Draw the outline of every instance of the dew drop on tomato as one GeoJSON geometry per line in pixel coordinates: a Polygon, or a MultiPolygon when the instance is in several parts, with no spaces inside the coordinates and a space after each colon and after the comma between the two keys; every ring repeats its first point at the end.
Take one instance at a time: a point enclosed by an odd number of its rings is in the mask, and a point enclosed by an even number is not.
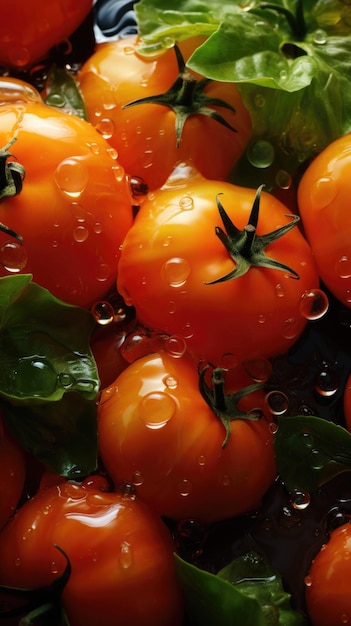
{"type": "Polygon", "coordinates": [[[190,210],[194,208],[194,201],[192,197],[188,195],[186,195],[182,197],[179,202],[179,205],[182,210],[190,210]]]}
{"type": "Polygon", "coordinates": [[[316,392],[321,396],[326,397],[330,397],[335,395],[338,390],[340,386],[340,377],[338,373],[332,368],[327,365],[316,375],[314,387],[316,392]]]}
{"type": "Polygon", "coordinates": [[[287,339],[295,339],[297,336],[299,332],[299,328],[298,323],[296,318],[290,318],[286,320],[285,321],[283,327],[283,337],[287,339]]]}
{"type": "Polygon", "coordinates": [[[266,395],[265,400],[267,406],[272,415],[278,416],[283,415],[286,413],[289,407],[289,400],[285,393],[278,390],[273,390],[266,395]]]}
{"type": "Polygon", "coordinates": [[[58,165],[55,172],[54,177],[56,183],[63,193],[73,198],[79,197],[85,189],[88,183],[89,177],[87,169],[85,165],[77,159],[73,158],[67,158],[58,165]]]}
{"type": "Polygon", "coordinates": [[[311,499],[311,497],[309,493],[302,490],[295,490],[290,496],[290,502],[292,507],[297,510],[304,510],[309,506],[311,499]]]}
{"type": "Polygon", "coordinates": [[[17,273],[23,270],[27,263],[28,259],[27,252],[24,246],[20,243],[16,241],[7,241],[0,247],[0,262],[4,269],[11,273],[17,273]]]}
{"type": "Polygon", "coordinates": [[[114,321],[114,309],[111,303],[107,301],[100,301],[93,304],[91,308],[91,312],[94,318],[99,325],[104,326],[109,324],[114,321]]]}
{"type": "Polygon", "coordinates": [[[340,278],[347,279],[351,278],[351,260],[347,255],[343,255],[338,260],[335,265],[335,269],[336,273],[340,278]]]}
{"type": "Polygon", "coordinates": [[[265,358],[258,358],[254,359],[246,360],[243,363],[244,368],[248,374],[255,382],[259,383],[266,382],[272,374],[273,367],[271,361],[265,358]]]}
{"type": "Polygon", "coordinates": [[[95,127],[97,131],[101,134],[103,138],[107,140],[112,138],[111,137],[113,136],[115,129],[115,125],[113,121],[109,118],[101,118],[95,127]]]}
{"type": "Polygon", "coordinates": [[[327,313],[329,306],[329,301],[327,295],[322,290],[318,289],[313,289],[304,293],[301,298],[300,309],[301,315],[308,320],[316,320],[320,319],[327,313]]]}
{"type": "Polygon", "coordinates": [[[128,569],[132,566],[133,562],[133,554],[132,547],[130,543],[126,541],[122,541],[120,548],[119,560],[120,564],[123,569],[128,569]]]}
{"type": "Polygon", "coordinates": [[[192,490],[192,483],[187,479],[182,479],[178,484],[178,489],[181,496],[185,497],[189,496],[192,490]]]}
{"type": "Polygon", "coordinates": [[[285,293],[283,286],[279,283],[278,282],[275,286],[275,292],[278,298],[280,298],[284,297],[285,293]]]}
{"type": "Polygon", "coordinates": [[[77,227],[76,227],[73,232],[73,236],[74,240],[78,243],[82,243],[87,240],[87,239],[89,235],[89,231],[85,226],[81,225],[77,227]]]}
{"type": "Polygon", "coordinates": [[[166,426],[176,412],[177,407],[174,398],[168,394],[162,391],[158,392],[151,392],[142,397],[138,406],[138,415],[147,428],[157,430],[166,426]]]}
{"type": "Polygon", "coordinates": [[[164,347],[165,351],[169,354],[175,358],[181,358],[185,353],[187,348],[185,340],[181,337],[175,336],[171,336],[165,340],[164,347]]]}
{"type": "Polygon", "coordinates": [[[314,208],[321,209],[326,207],[335,199],[337,192],[337,185],[334,179],[329,177],[323,177],[314,182],[312,186],[311,185],[310,196],[312,205],[314,208]]]}

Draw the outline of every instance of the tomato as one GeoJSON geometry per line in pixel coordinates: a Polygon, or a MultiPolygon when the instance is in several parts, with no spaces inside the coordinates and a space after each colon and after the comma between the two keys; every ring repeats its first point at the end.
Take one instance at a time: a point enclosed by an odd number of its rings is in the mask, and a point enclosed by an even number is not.
{"type": "Polygon", "coordinates": [[[0,65],[16,69],[26,68],[44,57],[52,47],[67,39],[81,23],[89,13],[92,8],[92,0],[79,0],[79,2],[71,2],[71,0],[52,0],[48,3],[44,3],[40,0],[18,0],[11,5],[5,0],[1,0],[0,6],[1,10],[0,33],[0,65]]]}
{"type": "Polygon", "coordinates": [[[3,527],[15,510],[19,502],[23,490],[25,478],[25,458],[24,453],[16,441],[9,432],[0,417],[0,529],[3,527]]]}
{"type": "Polygon", "coordinates": [[[351,244],[349,235],[351,227],[351,218],[349,208],[349,175],[351,160],[351,134],[347,134],[331,143],[311,163],[302,177],[298,190],[298,204],[304,231],[313,251],[321,278],[330,291],[347,307],[351,307],[351,244]]]}
{"type": "Polygon", "coordinates": [[[5,146],[16,138],[9,150],[26,171],[22,190],[18,195],[2,198],[0,206],[0,221],[23,237],[23,245],[6,234],[0,235],[0,276],[18,272],[32,273],[34,281],[51,291],[53,295],[71,304],[87,306],[102,298],[115,282],[121,243],[133,220],[131,195],[129,183],[110,146],[88,122],[40,103],[23,101],[4,105],[0,110],[0,145],[5,146]]]}
{"type": "MultiPolygon", "coordinates": [[[[101,459],[108,473],[116,485],[126,481],[134,484],[138,498],[145,501],[159,514],[175,520],[196,519],[208,523],[235,516],[255,508],[276,476],[271,420],[263,417],[257,420],[236,419],[231,422],[231,432],[227,440],[225,427],[199,390],[199,375],[196,367],[185,355],[178,358],[164,350],[139,358],[120,374],[115,383],[104,391],[98,411],[98,428],[101,459]]],[[[240,406],[242,411],[250,411],[257,406],[266,411],[263,392],[248,395],[240,406]]],[[[230,386],[235,391],[254,381],[240,371],[230,386]]]]}
{"type": "Polygon", "coordinates": [[[312,563],[306,579],[305,595],[308,613],[312,626],[341,626],[348,623],[351,615],[351,599],[349,585],[351,570],[351,524],[347,523],[332,531],[329,539],[316,556],[312,563]]]}
{"type": "MultiPolygon", "coordinates": [[[[266,255],[291,268],[281,271],[275,267],[266,267],[267,258],[258,267],[250,246],[241,260],[235,250],[234,240],[228,243],[234,249],[230,253],[221,239],[221,219],[217,205],[218,200],[237,229],[244,229],[248,222],[255,195],[254,190],[219,181],[207,180],[183,163],[163,188],[151,194],[142,205],[134,223],[124,240],[117,281],[118,290],[128,305],[134,305],[139,322],[152,329],[160,330],[180,338],[197,358],[207,360],[216,365],[225,365],[224,361],[237,362],[258,356],[269,357],[286,351],[297,339],[307,324],[306,295],[319,287],[319,277],[310,248],[297,226],[267,246],[266,255]],[[220,280],[239,266],[248,270],[236,278],[220,280]]],[[[260,237],[294,221],[285,206],[268,193],[262,192],[257,231],[253,232],[255,245],[260,245],[260,237]]]]}
{"type": "Polygon", "coordinates": [[[132,495],[120,493],[106,492],[97,486],[95,481],[90,478],[83,483],[64,483],[44,489],[24,504],[0,535],[0,582],[7,585],[31,589],[52,583],[65,570],[66,560],[55,546],[64,551],[71,564],[71,573],[63,591],[62,600],[70,626],[114,626],[118,623],[128,626],[180,626],[182,617],[182,603],[175,575],[173,556],[174,547],[168,530],[162,521],[132,495]]]}
{"type": "MultiPolygon", "coordinates": [[[[180,74],[174,48],[157,57],[144,57],[137,52],[138,38],[132,35],[113,42],[100,44],[84,65],[78,75],[79,82],[91,123],[105,136],[118,153],[120,161],[130,175],[143,177],[152,190],[164,183],[177,161],[191,158],[198,169],[206,176],[213,178],[226,178],[234,164],[242,153],[251,135],[251,122],[249,114],[242,102],[240,94],[234,84],[211,82],[205,86],[203,93],[206,97],[225,100],[236,112],[209,102],[208,106],[216,110],[237,132],[198,112],[189,102],[193,97],[195,75],[187,73],[183,90],[185,100],[180,103],[190,114],[185,121],[178,147],[175,126],[176,114],[168,105],[145,103],[123,108],[132,101],[164,93],[169,90],[180,74]]],[[[195,38],[180,44],[185,60],[202,39],[195,38]]]]}

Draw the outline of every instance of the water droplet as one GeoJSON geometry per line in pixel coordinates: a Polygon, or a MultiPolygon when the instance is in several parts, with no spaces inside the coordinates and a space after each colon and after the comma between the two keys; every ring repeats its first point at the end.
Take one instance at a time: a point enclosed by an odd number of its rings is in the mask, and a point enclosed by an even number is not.
{"type": "Polygon", "coordinates": [[[258,315],[258,320],[259,324],[264,324],[266,320],[266,319],[265,315],[261,314],[258,315]]]}
{"type": "Polygon", "coordinates": [[[86,165],[77,159],[79,158],[67,158],[60,163],[57,167],[54,176],[55,181],[59,188],[67,195],[74,198],[79,197],[85,189],[88,183],[89,177],[86,165]]]}
{"type": "Polygon", "coordinates": [[[177,407],[174,398],[170,395],[162,391],[151,392],[143,396],[138,406],[138,413],[139,417],[148,428],[156,430],[164,427],[168,423],[175,413],[177,407]]]}
{"type": "Polygon", "coordinates": [[[299,328],[298,327],[298,323],[296,318],[290,318],[286,320],[285,321],[283,325],[283,337],[287,339],[293,339],[297,336],[299,328]]]}
{"type": "Polygon", "coordinates": [[[226,474],[222,477],[222,485],[228,487],[231,485],[231,479],[230,475],[226,474]]]}
{"type": "Polygon", "coordinates": [[[289,400],[287,396],[282,392],[278,390],[273,390],[268,393],[265,398],[266,403],[269,409],[272,414],[277,416],[282,415],[286,413],[289,407],[289,400]]]}
{"type": "Polygon", "coordinates": [[[284,297],[285,293],[283,286],[279,283],[278,282],[275,286],[275,292],[278,298],[280,298],[284,297]]]}
{"type": "Polygon", "coordinates": [[[280,78],[281,81],[284,82],[287,80],[288,76],[288,72],[284,69],[282,69],[279,74],[280,78]]]}
{"type": "Polygon", "coordinates": [[[200,455],[198,459],[198,462],[199,466],[204,467],[206,463],[206,459],[204,455],[200,455]]]}
{"type": "Polygon", "coordinates": [[[161,270],[161,276],[164,281],[172,287],[176,287],[183,286],[188,278],[191,272],[191,267],[189,263],[184,259],[177,257],[175,257],[168,260],[163,266],[161,270]]]}
{"type": "Polygon", "coordinates": [[[79,222],[84,223],[86,219],[87,215],[86,211],[80,204],[76,202],[72,202],[71,207],[71,212],[73,217],[79,222]]]}
{"type": "Polygon", "coordinates": [[[133,485],[137,487],[142,485],[144,480],[143,477],[142,472],[138,471],[135,471],[133,474],[132,479],[133,485]]]}
{"type": "Polygon", "coordinates": [[[182,210],[190,210],[194,208],[194,201],[192,197],[188,195],[186,195],[182,197],[179,202],[179,205],[182,210]]]}
{"type": "Polygon", "coordinates": [[[316,470],[320,470],[321,469],[325,466],[329,459],[328,458],[324,453],[316,448],[312,448],[310,452],[310,457],[311,467],[316,470]]]}
{"type": "Polygon", "coordinates": [[[19,272],[24,269],[27,263],[28,259],[27,252],[25,248],[21,243],[14,241],[7,241],[0,247],[0,262],[4,269],[11,273],[15,273],[19,272]]]}
{"type": "Polygon", "coordinates": [[[176,336],[172,336],[167,338],[164,345],[164,348],[166,352],[175,358],[180,358],[185,354],[186,350],[186,344],[185,340],[181,337],[176,336]]]}
{"type": "Polygon", "coordinates": [[[96,272],[96,277],[99,282],[104,282],[110,279],[110,278],[112,274],[112,268],[108,265],[104,263],[102,263],[97,267],[96,272]]]}
{"type": "Polygon", "coordinates": [[[261,93],[256,93],[254,99],[254,103],[257,108],[261,108],[265,105],[266,101],[266,100],[263,94],[261,93]]]}
{"type": "Polygon", "coordinates": [[[343,255],[337,262],[335,268],[337,275],[341,277],[341,278],[348,279],[351,277],[351,260],[347,255],[343,255]]]}
{"type": "Polygon", "coordinates": [[[107,301],[100,301],[93,304],[91,308],[91,312],[96,321],[99,325],[104,326],[109,324],[114,321],[114,309],[111,303],[107,301]]]}
{"type": "Polygon", "coordinates": [[[30,356],[21,358],[12,373],[10,373],[10,382],[14,384],[15,395],[25,396],[29,395],[45,397],[49,396],[56,390],[57,380],[56,374],[49,361],[41,357],[30,356]]]}
{"type": "Polygon", "coordinates": [[[312,206],[318,209],[326,208],[335,198],[337,193],[337,188],[335,180],[329,177],[322,177],[312,184],[310,192],[312,206]]]}
{"type": "Polygon", "coordinates": [[[276,173],[275,180],[275,181],[278,187],[286,190],[290,188],[292,183],[292,179],[291,175],[286,171],[281,169],[276,173]]]}
{"type": "Polygon", "coordinates": [[[338,390],[340,386],[340,377],[338,373],[325,364],[323,369],[317,374],[315,381],[315,389],[318,394],[324,397],[330,397],[334,395],[338,390]]]}
{"type": "Polygon", "coordinates": [[[309,320],[317,320],[323,317],[327,313],[329,306],[329,301],[327,295],[322,290],[318,289],[312,289],[312,290],[304,292],[301,299],[300,307],[300,311],[303,317],[309,320]]]}
{"type": "Polygon", "coordinates": [[[249,375],[254,381],[259,383],[267,381],[271,375],[273,368],[272,363],[268,359],[264,358],[257,358],[244,361],[243,365],[246,371],[249,375]]]}
{"type": "Polygon", "coordinates": [[[45,98],[45,102],[47,105],[59,108],[64,108],[66,104],[66,101],[62,94],[52,92],[54,93],[47,94],[49,95],[45,98]]]}
{"type": "Polygon", "coordinates": [[[98,132],[107,140],[109,139],[113,136],[115,129],[115,125],[113,121],[109,118],[101,118],[98,122],[95,127],[98,132]]]}
{"type": "Polygon", "coordinates": [[[259,140],[250,145],[247,150],[247,157],[249,161],[253,166],[261,169],[269,167],[273,162],[275,157],[275,153],[273,145],[269,142],[264,140],[259,140]]]}
{"type": "Polygon", "coordinates": [[[347,614],[343,613],[342,613],[340,618],[341,622],[341,624],[347,624],[349,621],[347,614]]]}
{"type": "Polygon", "coordinates": [[[75,380],[72,375],[63,372],[58,375],[57,379],[58,383],[61,388],[69,389],[70,388],[74,385],[75,381],[75,380]]]}
{"type": "Polygon", "coordinates": [[[314,444],[314,440],[313,436],[309,433],[308,432],[304,432],[300,434],[300,436],[302,440],[303,445],[308,448],[312,448],[314,444]]]}
{"type": "Polygon", "coordinates": [[[19,68],[28,65],[30,60],[30,53],[27,47],[16,45],[12,45],[14,46],[10,46],[9,55],[10,60],[11,64],[19,68]]]}
{"type": "Polygon", "coordinates": [[[120,549],[120,553],[119,560],[121,565],[123,569],[127,569],[130,568],[133,562],[133,552],[130,543],[126,541],[122,541],[120,549]]]}
{"type": "Polygon", "coordinates": [[[182,479],[178,484],[178,489],[181,496],[185,497],[189,495],[190,495],[192,488],[192,483],[188,480],[186,479],[182,479]]]}
{"type": "Polygon", "coordinates": [[[220,358],[218,364],[218,366],[228,370],[231,369],[235,368],[238,364],[238,360],[236,356],[232,353],[228,352],[229,353],[224,353],[220,358]]]}
{"type": "Polygon", "coordinates": [[[73,232],[73,236],[74,240],[78,243],[82,243],[88,239],[89,233],[88,229],[84,226],[79,226],[75,228],[73,232]]]}
{"type": "Polygon", "coordinates": [[[52,574],[57,574],[59,570],[58,569],[57,563],[54,561],[51,562],[50,570],[52,574]]]}
{"type": "Polygon", "coordinates": [[[122,182],[125,177],[125,171],[123,167],[119,164],[115,164],[112,168],[112,171],[117,182],[122,182]]]}
{"type": "Polygon", "coordinates": [[[290,498],[290,502],[293,508],[297,510],[304,510],[309,506],[311,498],[309,493],[301,490],[296,490],[291,494],[290,498]]]}
{"type": "Polygon", "coordinates": [[[269,424],[269,428],[270,432],[274,435],[278,432],[278,424],[277,424],[274,422],[270,422],[269,424]]]}
{"type": "Polygon", "coordinates": [[[327,32],[322,29],[318,29],[314,32],[313,37],[313,42],[318,45],[324,45],[327,41],[327,32]]]}
{"type": "Polygon", "coordinates": [[[306,575],[304,579],[304,582],[307,587],[311,587],[312,583],[312,577],[310,575],[306,575]]]}
{"type": "Polygon", "coordinates": [[[170,375],[166,375],[163,380],[163,381],[165,385],[168,389],[176,389],[178,385],[178,382],[176,378],[170,375]]]}

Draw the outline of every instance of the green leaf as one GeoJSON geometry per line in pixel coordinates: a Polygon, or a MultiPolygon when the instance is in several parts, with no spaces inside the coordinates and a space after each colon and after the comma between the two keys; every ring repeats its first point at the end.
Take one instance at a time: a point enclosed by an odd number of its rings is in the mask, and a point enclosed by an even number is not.
{"type": "Polygon", "coordinates": [[[344,428],[319,417],[309,416],[283,417],[279,417],[279,424],[275,439],[275,451],[279,474],[289,491],[300,490],[308,492],[312,492],[339,474],[351,470],[351,434],[344,428]]]}
{"type": "Polygon", "coordinates": [[[2,413],[8,426],[22,446],[31,453],[53,472],[70,479],[80,479],[90,474],[96,470],[98,453],[97,434],[97,404],[75,393],[68,393],[60,401],[29,406],[15,406],[7,402],[2,404],[2,413]]]}
{"type": "Polygon", "coordinates": [[[64,68],[53,65],[50,69],[46,82],[45,89],[45,103],[50,106],[60,109],[68,113],[73,114],[85,120],[88,119],[86,108],[83,98],[77,83],[72,74],[64,68]]]}
{"type": "Polygon", "coordinates": [[[89,341],[95,322],[88,310],[61,302],[48,291],[31,281],[31,275],[19,275],[0,278],[0,395],[12,401],[27,404],[60,400],[66,392],[77,392],[89,400],[94,400],[99,389],[99,379],[95,361],[90,349],[89,341]]]}
{"type": "Polygon", "coordinates": [[[185,602],[185,612],[192,626],[231,626],[235,623],[241,626],[302,626],[306,623],[302,615],[292,610],[290,606],[290,595],[284,590],[281,578],[278,573],[269,566],[260,555],[251,552],[236,559],[216,575],[199,569],[176,556],[176,570],[182,586],[185,602]]]}

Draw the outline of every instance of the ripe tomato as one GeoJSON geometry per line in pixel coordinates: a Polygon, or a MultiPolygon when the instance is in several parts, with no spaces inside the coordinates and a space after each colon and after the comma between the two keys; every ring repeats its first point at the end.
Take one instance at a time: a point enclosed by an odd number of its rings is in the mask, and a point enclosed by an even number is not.
{"type": "Polygon", "coordinates": [[[25,459],[23,451],[5,427],[0,417],[0,529],[3,527],[15,510],[21,497],[25,479],[25,459]]]}
{"type": "Polygon", "coordinates": [[[351,162],[351,134],[347,134],[327,146],[322,153],[317,156],[309,166],[303,176],[298,188],[298,204],[304,231],[313,251],[321,278],[330,291],[346,306],[351,307],[351,243],[349,234],[351,229],[351,217],[349,209],[349,174],[351,162]]]}
{"type": "MultiPolygon", "coordinates": [[[[229,183],[205,179],[183,163],[163,188],[153,193],[142,205],[134,223],[124,240],[118,275],[118,290],[128,304],[135,307],[138,319],[147,327],[180,337],[195,356],[221,366],[229,359],[233,363],[258,356],[269,357],[286,351],[299,337],[306,325],[305,295],[318,287],[319,279],[311,250],[297,226],[267,246],[266,257],[261,266],[256,266],[251,247],[241,256],[235,252],[236,241],[231,237],[229,253],[223,242],[224,232],[220,229],[221,219],[216,202],[220,202],[237,229],[244,229],[248,223],[255,196],[254,190],[235,186],[229,183]],[[283,271],[264,265],[273,258],[298,273],[299,280],[286,267],[283,271]],[[234,271],[236,267],[249,270],[238,277],[226,280],[217,280],[234,271]]],[[[249,226],[255,245],[260,245],[260,237],[294,221],[285,206],[268,193],[262,192],[257,232],[249,226]]],[[[246,237],[247,228],[233,237],[246,237]]]]}
{"type": "MultiPolygon", "coordinates": [[[[158,514],[175,520],[196,519],[208,523],[228,518],[251,510],[258,506],[262,497],[275,478],[276,472],[273,444],[273,436],[268,419],[262,417],[258,420],[236,419],[231,422],[231,433],[225,445],[226,429],[199,391],[199,375],[196,367],[184,356],[178,358],[164,351],[139,358],[120,374],[115,383],[104,391],[98,411],[98,428],[101,459],[108,473],[116,485],[125,481],[135,485],[137,496],[151,506],[158,514]]],[[[249,411],[256,407],[265,410],[264,392],[249,395],[240,402],[241,411],[249,411]]],[[[254,382],[240,370],[227,392],[235,390],[254,382]]]]}
{"type": "Polygon", "coordinates": [[[63,590],[62,601],[70,626],[114,626],[118,623],[124,626],[180,626],[182,619],[182,603],[175,575],[173,556],[174,547],[168,530],[161,520],[133,496],[120,493],[103,492],[90,477],[83,483],[64,483],[42,490],[23,505],[15,516],[0,534],[0,582],[7,585],[31,589],[52,583],[65,569],[66,561],[55,545],[65,552],[71,564],[71,574],[63,590]]]}
{"type": "Polygon", "coordinates": [[[76,3],[69,0],[52,0],[48,3],[44,3],[40,0],[18,0],[10,6],[6,0],[1,0],[0,4],[2,17],[0,23],[0,65],[7,67],[18,69],[26,68],[46,55],[52,47],[67,39],[81,23],[88,14],[92,8],[92,0],[80,0],[76,3]]]}
{"type": "Polygon", "coordinates": [[[115,282],[121,243],[133,220],[131,195],[128,182],[109,145],[89,123],[73,115],[67,114],[38,102],[23,102],[4,105],[0,111],[0,145],[5,146],[12,140],[17,139],[9,150],[26,171],[22,191],[14,197],[3,197],[0,206],[0,221],[23,237],[23,246],[5,234],[0,235],[0,276],[21,271],[33,274],[33,280],[51,291],[53,295],[69,303],[86,306],[102,298],[115,282]]]}
{"type": "Polygon", "coordinates": [[[333,530],[328,541],[322,548],[313,561],[306,579],[306,586],[305,590],[307,609],[312,626],[343,626],[349,622],[351,614],[351,600],[349,583],[351,572],[351,524],[347,523],[333,530]]]}
{"type": "MultiPolygon", "coordinates": [[[[143,177],[152,190],[164,183],[177,161],[191,157],[199,170],[206,176],[213,178],[226,178],[234,164],[242,153],[251,135],[251,119],[234,84],[210,82],[205,86],[203,93],[206,97],[225,100],[236,112],[217,105],[207,104],[221,115],[237,132],[202,114],[188,102],[193,98],[195,75],[187,72],[182,90],[187,99],[181,102],[182,114],[185,108],[191,113],[185,122],[178,148],[176,136],[176,115],[170,106],[146,103],[124,108],[130,101],[165,93],[179,77],[179,69],[174,48],[157,57],[143,57],[137,51],[137,36],[131,35],[113,42],[101,44],[83,66],[78,77],[90,121],[108,140],[118,153],[120,161],[130,175],[143,177]]],[[[185,59],[203,39],[194,38],[179,44],[185,59]]]]}

